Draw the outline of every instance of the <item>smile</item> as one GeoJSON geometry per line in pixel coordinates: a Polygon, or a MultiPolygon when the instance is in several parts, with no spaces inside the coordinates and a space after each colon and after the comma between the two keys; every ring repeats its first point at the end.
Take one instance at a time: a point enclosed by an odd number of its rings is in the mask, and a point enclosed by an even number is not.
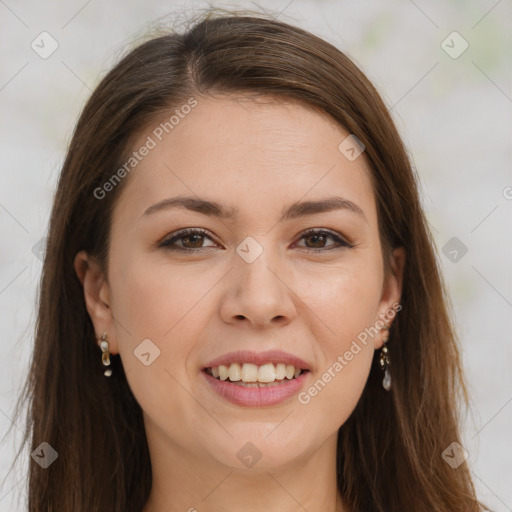
{"type": "Polygon", "coordinates": [[[242,363],[233,363],[229,367],[223,366],[207,368],[201,372],[206,379],[212,391],[223,399],[236,405],[250,407],[261,407],[279,404],[299,393],[310,373],[309,370],[296,369],[291,365],[280,365],[266,364],[259,367],[252,364],[242,363]],[[260,369],[262,373],[262,379],[268,379],[260,382],[260,369]],[[232,381],[230,377],[231,372],[236,380],[232,381]],[[274,367],[274,371],[268,367],[274,367]],[[282,366],[285,366],[283,375],[283,370],[282,366]]]}
{"type": "Polygon", "coordinates": [[[282,381],[286,379],[291,380],[298,377],[302,372],[306,371],[289,364],[277,363],[279,364],[268,363],[260,366],[250,363],[233,363],[228,366],[222,365],[205,369],[208,374],[222,381],[228,380],[232,382],[253,383],[273,383],[277,381],[282,381]]]}

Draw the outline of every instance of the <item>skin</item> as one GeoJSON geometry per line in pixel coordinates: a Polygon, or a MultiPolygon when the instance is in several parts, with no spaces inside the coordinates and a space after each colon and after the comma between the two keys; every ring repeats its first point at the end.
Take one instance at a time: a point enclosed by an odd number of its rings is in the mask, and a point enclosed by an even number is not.
{"type": "MultiPolygon", "coordinates": [[[[153,490],[143,512],[178,511],[321,511],[348,512],[336,490],[336,434],[356,406],[368,377],[374,351],[381,347],[384,330],[369,339],[349,363],[307,404],[298,403],[297,395],[275,406],[249,408],[230,404],[212,391],[200,371],[205,363],[225,353],[242,348],[257,351],[277,348],[295,354],[312,365],[304,390],[309,387],[348,350],[359,333],[372,326],[400,301],[405,254],[402,247],[393,252],[392,273],[385,277],[378,230],[376,206],[364,154],[350,162],[337,147],[349,134],[327,117],[298,103],[223,96],[200,98],[198,105],[133,170],[114,208],[107,280],[95,259],[82,251],[76,255],[75,269],[84,287],[86,304],[98,338],[107,331],[111,353],[120,355],[131,388],[143,411],[153,471],[153,490]],[[145,216],[145,210],[163,199],[182,195],[195,196],[239,208],[234,219],[220,219],[183,209],[164,209],[145,216]],[[363,210],[364,218],[345,208],[279,222],[283,207],[299,201],[324,199],[336,195],[349,199],[363,210]],[[158,246],[158,242],[184,228],[204,228],[211,238],[182,238],[174,244],[190,252],[181,252],[158,246]],[[247,263],[235,250],[248,235],[254,238],[264,250],[253,263],[247,263]],[[143,365],[133,352],[148,337],[161,352],[150,366],[143,365]],[[248,469],[236,455],[247,442],[253,443],[262,455],[258,463],[248,469]],[[335,239],[301,235],[308,228],[327,229],[354,246],[350,248],[338,244],[335,239]]],[[[144,143],[153,126],[134,143],[134,150],[144,143]]]]}

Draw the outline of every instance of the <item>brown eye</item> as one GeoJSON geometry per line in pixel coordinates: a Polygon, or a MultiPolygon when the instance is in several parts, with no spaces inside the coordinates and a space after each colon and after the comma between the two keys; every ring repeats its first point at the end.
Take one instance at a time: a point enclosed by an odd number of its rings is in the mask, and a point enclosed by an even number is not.
{"type": "Polygon", "coordinates": [[[213,240],[207,235],[207,232],[199,229],[190,229],[181,231],[169,239],[163,241],[159,246],[172,250],[185,251],[189,250],[190,251],[199,250],[207,248],[202,245],[205,239],[213,240]],[[176,242],[180,242],[181,246],[176,244],[176,242]]]}
{"type": "Polygon", "coordinates": [[[347,247],[352,247],[351,245],[335,234],[329,231],[321,230],[309,230],[301,235],[301,239],[307,240],[311,241],[306,244],[306,248],[310,249],[316,252],[324,250],[331,250],[333,244],[326,245],[328,238],[335,241],[335,245],[347,247]]]}
{"type": "Polygon", "coordinates": [[[183,245],[187,248],[200,248],[202,245],[204,237],[203,235],[194,234],[192,235],[188,235],[180,237],[181,240],[183,245]],[[188,244],[190,243],[191,245],[188,244]]]}
{"type": "MultiPolygon", "coordinates": [[[[168,239],[160,243],[160,247],[164,247],[169,250],[189,252],[200,251],[214,246],[202,246],[205,240],[213,241],[206,231],[198,229],[187,229],[179,232],[168,239]]],[[[315,252],[324,252],[327,250],[343,247],[351,248],[354,247],[334,233],[324,230],[318,230],[312,229],[302,234],[301,239],[306,241],[306,246],[300,246],[315,252]],[[328,243],[329,239],[334,241],[334,243],[328,243]]]]}

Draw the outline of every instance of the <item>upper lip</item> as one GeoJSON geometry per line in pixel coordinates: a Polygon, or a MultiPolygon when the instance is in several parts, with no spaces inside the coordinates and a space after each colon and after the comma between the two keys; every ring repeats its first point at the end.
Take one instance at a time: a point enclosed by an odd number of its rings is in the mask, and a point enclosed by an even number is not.
{"type": "Polygon", "coordinates": [[[271,350],[263,352],[256,352],[245,350],[231,352],[223,355],[212,360],[203,366],[203,370],[207,368],[217,367],[221,365],[228,366],[232,363],[251,363],[260,366],[269,363],[279,364],[280,363],[292,365],[297,369],[310,370],[310,365],[300,358],[289,353],[278,350],[271,350]]]}

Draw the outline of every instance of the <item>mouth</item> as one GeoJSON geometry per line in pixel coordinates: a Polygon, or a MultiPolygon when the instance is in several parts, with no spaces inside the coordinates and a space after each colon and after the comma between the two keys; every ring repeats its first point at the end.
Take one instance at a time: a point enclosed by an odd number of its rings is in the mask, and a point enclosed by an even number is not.
{"type": "Polygon", "coordinates": [[[253,388],[278,386],[298,378],[305,373],[309,373],[310,369],[295,367],[294,365],[281,363],[267,363],[262,365],[258,365],[251,363],[241,363],[232,363],[229,365],[222,365],[204,368],[202,371],[219,381],[223,381],[243,387],[253,388]]]}
{"type": "Polygon", "coordinates": [[[300,392],[306,384],[310,373],[309,369],[296,368],[291,365],[275,365],[268,363],[260,366],[244,363],[233,363],[228,366],[221,365],[217,367],[206,367],[201,371],[210,390],[217,396],[235,405],[243,407],[259,407],[278,406],[284,404],[300,392]],[[275,374],[270,367],[274,366],[275,374]]]}
{"type": "Polygon", "coordinates": [[[293,354],[275,349],[262,352],[243,350],[228,353],[218,357],[204,364],[201,369],[209,390],[222,399],[241,407],[260,407],[284,405],[305,386],[313,367],[308,362],[293,354]]]}

